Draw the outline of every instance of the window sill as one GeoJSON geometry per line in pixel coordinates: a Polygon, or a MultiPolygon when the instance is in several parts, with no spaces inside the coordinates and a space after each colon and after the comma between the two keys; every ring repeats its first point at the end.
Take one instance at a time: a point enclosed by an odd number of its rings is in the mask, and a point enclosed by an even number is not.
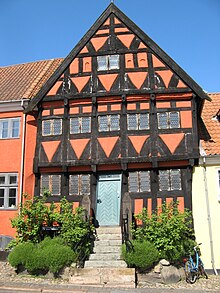
{"type": "Polygon", "coordinates": [[[12,208],[8,207],[4,208],[5,207],[0,207],[0,211],[14,211],[18,210],[18,207],[14,207],[12,208]]]}

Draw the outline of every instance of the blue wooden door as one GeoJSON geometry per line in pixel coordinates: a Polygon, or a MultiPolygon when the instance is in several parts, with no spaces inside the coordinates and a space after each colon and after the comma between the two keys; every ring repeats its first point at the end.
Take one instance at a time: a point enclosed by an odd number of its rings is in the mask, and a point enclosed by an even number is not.
{"type": "Polygon", "coordinates": [[[97,194],[97,198],[96,215],[96,219],[97,219],[100,226],[104,226],[119,225],[120,217],[120,213],[121,191],[121,174],[113,174],[111,175],[100,175],[98,179],[97,194]]]}

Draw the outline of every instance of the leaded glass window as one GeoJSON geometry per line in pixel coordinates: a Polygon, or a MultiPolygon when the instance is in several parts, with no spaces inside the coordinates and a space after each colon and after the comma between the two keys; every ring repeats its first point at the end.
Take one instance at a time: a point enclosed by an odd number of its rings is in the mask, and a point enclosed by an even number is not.
{"type": "Polygon", "coordinates": [[[180,169],[174,169],[170,171],[171,188],[171,190],[181,190],[181,174],[180,169]]]}
{"type": "Polygon", "coordinates": [[[103,116],[99,116],[99,130],[100,132],[107,131],[108,131],[108,116],[104,115],[103,116]]]}
{"type": "Polygon", "coordinates": [[[105,70],[110,70],[119,69],[119,55],[108,55],[104,56],[99,56],[97,57],[98,71],[105,70]]]}
{"type": "Polygon", "coordinates": [[[87,133],[91,132],[91,117],[75,117],[70,119],[70,133],[72,134],[83,133],[87,133]]]}
{"type": "Polygon", "coordinates": [[[161,129],[176,128],[180,128],[179,112],[162,112],[164,113],[159,113],[157,114],[158,122],[158,128],[161,129]]]}
{"type": "Polygon", "coordinates": [[[129,192],[138,192],[138,191],[139,187],[138,189],[139,184],[138,179],[138,172],[129,172],[129,192]]]}
{"type": "Polygon", "coordinates": [[[110,120],[110,129],[108,130],[113,131],[119,130],[120,126],[119,128],[119,115],[111,115],[109,116],[110,120]]]}
{"type": "Polygon", "coordinates": [[[128,114],[127,117],[128,126],[128,130],[137,130],[138,128],[138,118],[137,114],[128,114]]]}
{"type": "Polygon", "coordinates": [[[109,131],[116,131],[120,129],[120,115],[103,115],[98,117],[99,125],[99,130],[100,132],[109,131]]]}
{"type": "Polygon", "coordinates": [[[61,194],[61,175],[53,175],[43,174],[45,175],[41,175],[41,195],[43,195],[45,191],[50,192],[52,196],[56,196],[61,194]]]}
{"type": "Polygon", "coordinates": [[[166,190],[170,190],[169,174],[169,170],[160,170],[159,173],[159,188],[161,191],[166,190]]]}
{"type": "Polygon", "coordinates": [[[149,114],[147,113],[142,113],[138,114],[128,114],[127,116],[128,130],[142,130],[149,129],[149,114]]]}
{"type": "Polygon", "coordinates": [[[76,175],[70,175],[69,178],[69,194],[72,195],[83,195],[90,194],[90,175],[88,174],[78,174],[76,175]]]}
{"type": "Polygon", "coordinates": [[[54,135],[58,135],[62,133],[62,120],[60,119],[57,119],[53,120],[53,133],[54,135]]]}
{"type": "Polygon", "coordinates": [[[109,69],[111,70],[120,68],[119,67],[119,55],[110,55],[109,58],[109,69]]]}
{"type": "Polygon", "coordinates": [[[91,117],[81,117],[81,132],[83,133],[87,133],[91,132],[91,117]]]}
{"type": "Polygon", "coordinates": [[[177,112],[171,112],[169,113],[170,123],[170,128],[178,128],[180,127],[179,122],[179,113],[177,112]]]}
{"type": "Polygon", "coordinates": [[[70,195],[78,195],[79,193],[79,184],[78,175],[70,175],[69,180],[69,191],[70,195]]]}
{"type": "Polygon", "coordinates": [[[147,113],[140,113],[139,116],[139,128],[140,130],[149,129],[149,114],[147,113]]]}
{"type": "Polygon", "coordinates": [[[62,119],[51,119],[49,120],[43,120],[42,123],[42,134],[43,136],[56,135],[60,135],[62,132],[62,119]]]}
{"type": "Polygon", "coordinates": [[[181,190],[181,173],[180,169],[171,169],[169,170],[160,170],[159,173],[159,190],[163,191],[166,190],[181,190]]]}
{"type": "Polygon", "coordinates": [[[167,129],[168,127],[168,113],[159,113],[157,114],[158,120],[158,128],[163,129],[167,129]]]}
{"type": "Polygon", "coordinates": [[[129,172],[129,192],[150,192],[151,188],[150,181],[150,171],[137,171],[135,172],[129,172]]]}
{"type": "Polygon", "coordinates": [[[150,183],[150,171],[140,171],[139,174],[139,180],[140,186],[139,188],[140,192],[149,192],[151,190],[150,183]]]}
{"type": "Polygon", "coordinates": [[[71,118],[70,121],[70,132],[71,134],[75,134],[80,132],[80,128],[79,119],[78,117],[74,118],[71,118]]]}
{"type": "Polygon", "coordinates": [[[105,70],[109,69],[108,68],[108,56],[98,56],[97,59],[98,67],[98,71],[105,70]]]}

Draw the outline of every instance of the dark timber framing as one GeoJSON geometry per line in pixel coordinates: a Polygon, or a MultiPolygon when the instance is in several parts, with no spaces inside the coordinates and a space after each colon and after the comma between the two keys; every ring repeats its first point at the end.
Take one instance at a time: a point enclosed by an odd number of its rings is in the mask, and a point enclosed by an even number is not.
{"type": "MultiPolygon", "coordinates": [[[[95,214],[96,204],[97,180],[99,174],[105,174],[118,173],[122,174],[121,218],[128,212],[130,220],[136,208],[136,200],[143,200],[143,207],[149,208],[149,200],[152,201],[152,211],[158,207],[158,199],[165,203],[167,198],[177,201],[179,197],[184,199],[184,207],[192,209],[192,166],[197,163],[199,157],[198,140],[198,124],[201,107],[204,99],[210,100],[203,90],[153,41],[112,3],[111,3],[81,40],[64,60],[55,72],[30,102],[25,112],[31,115],[38,110],[37,125],[37,138],[34,163],[34,172],[36,176],[35,195],[40,194],[40,179],[42,174],[61,174],[61,194],[71,201],[88,203],[87,197],[80,195],[69,196],[69,174],[90,174],[90,193],[88,206],[95,214]],[[159,170],[180,169],[182,186],[180,190],[159,191],[159,170]],[[129,192],[129,172],[145,171],[150,170],[150,192],[129,192]],[[99,132],[98,115],[112,115],[117,113],[120,117],[120,130],[99,132]],[[157,113],[178,112],[180,118],[180,127],[175,128],[159,129],[157,113]],[[149,129],[128,130],[127,119],[129,113],[136,114],[149,113],[149,129]],[[85,133],[70,133],[70,118],[79,117],[91,117],[91,132],[85,133]],[[106,55],[119,55],[119,69],[101,71],[97,71],[97,57],[106,55]],[[62,119],[62,135],[42,136],[42,121],[48,119],[62,119]],[[98,53],[90,39],[101,37],[110,37],[98,53]],[[109,73],[116,76],[110,90],[106,90],[99,77],[106,77],[109,73]],[[146,73],[146,77],[138,90],[130,76],[138,73],[146,73]],[[128,49],[116,39],[121,35],[135,35],[128,49]],[[58,146],[49,160],[43,145],[56,142],[58,146]],[[70,79],[83,78],[88,79],[82,90],[78,91],[70,79]],[[138,53],[145,54],[148,66],[144,67],[139,66],[138,53]],[[61,85],[54,96],[46,95],[58,80],[61,85]],[[70,143],[80,139],[84,146],[79,153],[70,143]],[[78,72],[70,72],[70,66],[75,58],[79,59],[78,72]],[[168,70],[173,74],[167,86],[161,76],[168,70]],[[84,71],[84,58],[91,58],[91,72],[84,71]],[[126,67],[126,54],[132,54],[134,67],[126,67]],[[179,143],[174,147],[170,146],[168,141],[172,135],[179,138],[179,143]],[[111,151],[106,150],[103,142],[108,140],[115,139],[111,151]],[[154,67],[154,57],[162,62],[162,66],[154,67]],[[127,27],[131,30],[115,33],[115,28],[122,29],[127,27]],[[192,117],[192,126],[186,122],[187,115],[192,117]],[[179,80],[187,86],[181,88],[177,87],[179,80]],[[142,146],[136,144],[135,140],[143,139],[142,146]],[[120,20],[120,24],[114,24],[114,17],[120,20]],[[111,19],[109,25],[103,25],[107,19],[111,19]],[[80,53],[86,45],[88,52],[80,53]],[[101,32],[109,27],[109,34],[101,32]],[[138,48],[142,41],[146,48],[138,48]],[[79,107],[75,113],[70,111],[75,107],[79,107]],[[83,107],[92,108],[84,113],[83,107]],[[99,106],[107,106],[104,110],[99,110],[99,106]],[[63,109],[63,113],[58,113],[57,109],[63,109]],[[165,103],[160,108],[158,102],[165,103]],[[45,109],[51,114],[43,114],[45,109]]],[[[55,200],[59,201],[61,197],[50,197],[50,201],[55,200]]]]}

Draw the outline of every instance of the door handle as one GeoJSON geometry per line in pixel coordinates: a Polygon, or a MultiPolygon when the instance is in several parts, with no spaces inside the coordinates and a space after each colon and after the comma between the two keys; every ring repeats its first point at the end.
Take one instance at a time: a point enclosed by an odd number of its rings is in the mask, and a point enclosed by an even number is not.
{"type": "Polygon", "coordinates": [[[102,202],[101,199],[97,199],[97,203],[101,203],[102,202]]]}

